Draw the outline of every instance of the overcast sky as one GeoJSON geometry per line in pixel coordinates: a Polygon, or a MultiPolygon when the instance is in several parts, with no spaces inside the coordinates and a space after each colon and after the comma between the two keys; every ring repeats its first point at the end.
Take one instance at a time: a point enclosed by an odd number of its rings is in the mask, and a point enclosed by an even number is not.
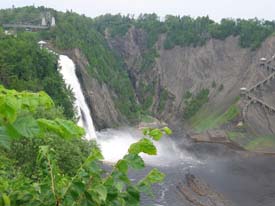
{"type": "Polygon", "coordinates": [[[209,15],[212,19],[219,20],[224,17],[243,18],[252,18],[257,17],[260,19],[275,20],[275,0],[0,0],[0,8],[9,8],[14,4],[16,7],[28,5],[36,5],[34,6],[42,5],[63,11],[68,10],[72,10],[78,13],[93,17],[107,13],[117,14],[116,13],[128,14],[128,13],[137,15],[141,13],[152,13],[154,12],[163,17],[167,14],[182,15],[189,15],[194,17],[198,16],[209,15]]]}

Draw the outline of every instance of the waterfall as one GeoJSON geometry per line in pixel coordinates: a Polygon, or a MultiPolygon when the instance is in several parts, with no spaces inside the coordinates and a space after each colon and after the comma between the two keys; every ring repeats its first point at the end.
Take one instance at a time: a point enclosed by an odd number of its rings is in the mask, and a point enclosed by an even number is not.
{"type": "Polygon", "coordinates": [[[60,69],[59,71],[63,77],[65,84],[71,88],[73,92],[75,98],[74,107],[76,108],[78,116],[80,117],[78,123],[78,125],[84,128],[86,132],[85,138],[88,139],[96,139],[96,134],[92,119],[91,117],[89,108],[85,100],[80,84],[75,71],[76,70],[74,62],[68,57],[64,55],[60,55],[59,57],[59,61],[58,61],[60,69]]]}

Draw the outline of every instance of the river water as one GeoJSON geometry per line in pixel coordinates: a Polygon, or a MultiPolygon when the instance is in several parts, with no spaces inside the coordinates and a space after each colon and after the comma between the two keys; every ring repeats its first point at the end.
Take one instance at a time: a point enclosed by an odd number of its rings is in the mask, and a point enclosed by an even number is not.
{"type": "MultiPolygon", "coordinates": [[[[214,190],[220,193],[234,205],[239,206],[275,206],[275,158],[266,156],[253,155],[240,151],[235,151],[223,145],[205,144],[194,144],[189,141],[183,131],[180,130],[171,136],[162,138],[162,140],[156,144],[158,151],[158,155],[153,157],[143,156],[147,165],[146,170],[141,172],[132,171],[130,175],[133,180],[137,180],[143,177],[152,167],[156,167],[166,174],[166,178],[164,183],[154,186],[155,198],[142,197],[142,205],[169,206],[188,206],[188,204],[177,190],[176,185],[183,181],[186,174],[193,174],[203,180],[214,190]]],[[[78,124],[86,129],[86,139],[95,139],[96,137],[105,158],[106,162],[114,162],[123,156],[127,151],[130,144],[135,142],[142,136],[141,132],[133,128],[110,129],[99,132],[95,132],[90,112],[85,100],[80,84],[75,73],[75,66],[71,59],[61,54],[59,59],[60,71],[67,85],[70,86],[76,98],[75,105],[77,111],[80,118],[78,124]]]]}
{"type": "MultiPolygon", "coordinates": [[[[221,194],[234,205],[239,206],[275,206],[275,158],[269,156],[257,155],[241,151],[236,151],[223,145],[213,144],[194,144],[188,141],[185,135],[179,133],[168,137],[165,136],[160,142],[156,144],[158,151],[158,155],[154,157],[143,156],[147,165],[147,170],[140,172],[131,172],[131,178],[137,180],[143,177],[151,168],[156,167],[166,174],[166,178],[163,183],[155,186],[154,190],[156,194],[155,198],[144,196],[142,205],[169,206],[185,206],[189,205],[183,197],[178,191],[176,186],[183,181],[186,174],[193,174],[204,181],[215,191],[221,194]]],[[[138,139],[141,135],[138,130],[131,128],[122,128],[117,130],[109,129],[98,134],[98,142],[102,147],[103,153],[107,161],[114,161],[125,154],[127,150],[127,145],[138,139]],[[114,146],[112,150],[111,146],[114,146]]]]}

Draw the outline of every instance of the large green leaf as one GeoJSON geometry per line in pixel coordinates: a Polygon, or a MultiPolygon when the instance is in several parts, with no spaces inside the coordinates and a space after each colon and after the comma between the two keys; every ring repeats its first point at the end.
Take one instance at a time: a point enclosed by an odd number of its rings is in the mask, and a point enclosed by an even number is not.
{"type": "Polygon", "coordinates": [[[10,206],[11,204],[11,202],[9,196],[8,196],[4,193],[3,195],[2,193],[3,203],[4,201],[4,206],[10,206]]]}
{"type": "Polygon", "coordinates": [[[89,156],[86,161],[87,162],[91,162],[95,160],[103,160],[104,158],[100,150],[96,145],[92,150],[89,156]]]}
{"type": "Polygon", "coordinates": [[[37,121],[30,115],[26,115],[28,116],[22,116],[18,117],[16,121],[14,122],[13,126],[16,131],[21,135],[24,137],[31,137],[29,138],[37,137],[39,133],[40,130],[39,129],[37,121]]]}
{"type": "Polygon", "coordinates": [[[125,198],[127,205],[128,206],[139,206],[140,204],[140,193],[138,189],[136,187],[130,186],[131,187],[127,187],[126,192],[127,190],[127,196],[125,198]]]}
{"type": "Polygon", "coordinates": [[[6,89],[2,86],[0,88],[0,124],[2,121],[2,124],[12,123],[16,120],[18,113],[19,115],[22,111],[35,112],[38,107],[43,107],[41,108],[48,109],[54,106],[52,99],[44,92],[35,93],[25,92],[18,92],[14,90],[10,90],[6,89]]]}
{"type": "Polygon", "coordinates": [[[151,184],[159,183],[163,181],[165,177],[165,174],[159,171],[158,169],[154,168],[148,173],[146,177],[139,181],[137,185],[140,191],[149,195],[153,195],[151,186],[153,185],[151,184]]]}
{"type": "Polygon", "coordinates": [[[145,167],[145,164],[143,160],[139,155],[135,154],[129,154],[127,155],[123,158],[127,161],[128,165],[134,169],[141,169],[145,167]]]}
{"type": "Polygon", "coordinates": [[[51,120],[43,119],[38,119],[38,123],[41,130],[45,132],[52,132],[57,134],[64,138],[82,137],[85,133],[84,129],[80,127],[79,127],[74,123],[72,121],[60,119],[51,120]]]}
{"type": "Polygon", "coordinates": [[[9,135],[7,133],[5,128],[4,127],[0,127],[0,145],[8,149],[10,148],[11,139],[9,135]]]}
{"type": "Polygon", "coordinates": [[[123,160],[119,160],[116,164],[115,167],[121,172],[125,174],[127,174],[128,170],[128,162],[126,160],[122,159],[123,160]]]}
{"type": "Polygon", "coordinates": [[[163,135],[161,131],[158,129],[152,129],[149,133],[149,137],[150,135],[153,139],[157,141],[160,140],[163,135]]]}
{"type": "Polygon", "coordinates": [[[105,202],[107,197],[107,190],[105,186],[103,185],[96,185],[93,189],[98,195],[100,201],[105,202]]]}
{"type": "Polygon", "coordinates": [[[138,141],[138,142],[131,145],[128,151],[129,153],[134,154],[138,154],[142,152],[150,155],[155,155],[157,154],[157,150],[153,143],[148,139],[146,138],[142,138],[142,139],[138,141]]]}
{"type": "Polygon", "coordinates": [[[0,114],[1,122],[4,124],[11,123],[15,121],[17,116],[17,112],[16,108],[12,107],[13,106],[6,103],[4,98],[0,98],[0,114]]]}
{"type": "Polygon", "coordinates": [[[161,129],[168,135],[171,135],[172,134],[172,130],[170,129],[171,128],[165,127],[161,129]]]}
{"type": "Polygon", "coordinates": [[[159,183],[163,181],[165,177],[165,174],[159,171],[159,170],[155,168],[153,169],[149,172],[145,178],[140,181],[141,182],[150,184],[159,183]]]}

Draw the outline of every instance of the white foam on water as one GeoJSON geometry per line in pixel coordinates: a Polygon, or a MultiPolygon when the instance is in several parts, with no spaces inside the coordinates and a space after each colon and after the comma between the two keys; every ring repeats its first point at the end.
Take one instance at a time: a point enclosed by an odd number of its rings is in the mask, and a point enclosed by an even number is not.
{"type": "MultiPolygon", "coordinates": [[[[132,128],[121,128],[119,129],[108,129],[97,133],[97,137],[98,137],[97,141],[102,151],[105,161],[110,162],[115,162],[123,157],[127,153],[128,149],[131,144],[136,142],[142,138],[142,133],[138,129],[132,128]]],[[[164,135],[160,141],[153,141],[158,151],[157,155],[149,156],[151,155],[143,154],[141,155],[147,164],[155,166],[169,166],[173,164],[177,164],[185,162],[185,163],[192,164],[198,163],[200,162],[185,150],[180,150],[172,140],[173,137],[164,135]]]]}

